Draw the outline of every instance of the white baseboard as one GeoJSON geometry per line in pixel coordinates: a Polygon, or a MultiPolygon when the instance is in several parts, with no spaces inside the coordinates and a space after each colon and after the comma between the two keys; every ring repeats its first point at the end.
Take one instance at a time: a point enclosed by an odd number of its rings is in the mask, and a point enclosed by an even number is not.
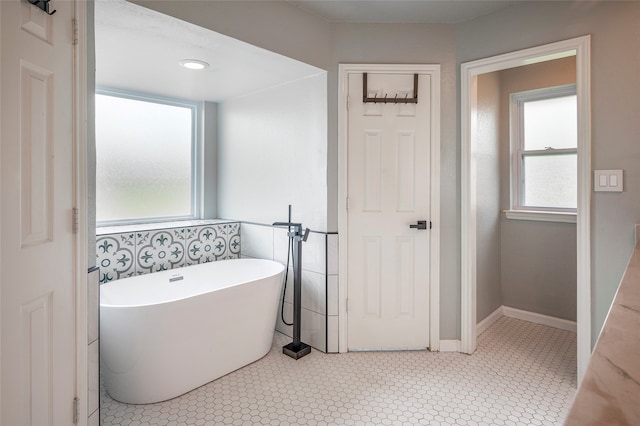
{"type": "Polygon", "coordinates": [[[440,340],[440,352],[460,352],[461,345],[461,341],[459,340],[440,340]]]}
{"type": "Polygon", "coordinates": [[[568,331],[576,332],[577,328],[576,322],[531,312],[505,306],[502,306],[503,315],[509,317],[523,320],[568,331]]]}
{"type": "MultiPolygon", "coordinates": [[[[476,335],[479,335],[486,330],[503,316],[522,320],[551,327],[574,332],[577,330],[576,322],[518,309],[505,306],[500,306],[488,316],[477,324],[476,335]]],[[[461,344],[460,340],[440,340],[440,352],[460,352],[461,344]]]]}
{"type": "Polygon", "coordinates": [[[487,329],[504,315],[504,306],[499,306],[496,310],[477,324],[476,334],[478,336],[487,329]]]}

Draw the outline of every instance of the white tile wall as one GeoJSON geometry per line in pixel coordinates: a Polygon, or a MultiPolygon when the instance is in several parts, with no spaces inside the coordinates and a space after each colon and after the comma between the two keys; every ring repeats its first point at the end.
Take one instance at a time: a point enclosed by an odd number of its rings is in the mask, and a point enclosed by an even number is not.
{"type": "MultiPolygon", "coordinates": [[[[303,307],[301,337],[303,341],[322,351],[327,351],[327,315],[333,315],[332,324],[338,324],[338,235],[312,232],[302,247],[302,309],[303,307]]],[[[286,265],[287,258],[291,251],[286,228],[277,228],[264,224],[241,223],[242,244],[241,249],[241,256],[274,260],[286,265]]],[[[285,320],[292,321],[293,285],[293,265],[290,259],[284,310],[285,320]]],[[[276,330],[290,337],[292,336],[292,327],[284,324],[281,319],[279,305],[276,330]]],[[[334,352],[337,352],[337,325],[333,336],[329,336],[334,346],[334,352]]]]}
{"type": "Polygon", "coordinates": [[[328,234],[327,237],[327,319],[327,352],[335,353],[339,352],[339,274],[339,255],[338,234],[328,234]]]}
{"type": "Polygon", "coordinates": [[[313,232],[310,232],[307,241],[303,243],[302,268],[305,270],[323,274],[326,274],[326,234],[322,234],[313,232]]]}
{"type": "Polygon", "coordinates": [[[327,234],[327,273],[330,275],[338,275],[338,270],[339,258],[338,256],[339,252],[338,239],[338,234],[327,234]]]}
{"type": "Polygon", "coordinates": [[[289,266],[286,285],[286,290],[283,283],[283,286],[282,291],[286,291],[285,297],[284,300],[289,303],[293,303],[294,283],[294,275],[293,268],[289,266]]]}
{"type": "Polygon", "coordinates": [[[87,414],[89,417],[89,423],[99,421],[99,284],[100,272],[99,268],[90,268],[88,272],[87,283],[87,313],[88,317],[87,332],[88,354],[87,377],[87,388],[88,392],[87,409],[87,414]]]}
{"type": "Polygon", "coordinates": [[[327,315],[332,316],[337,316],[339,313],[339,299],[338,276],[336,275],[329,275],[327,278],[327,315]]]}
{"type": "MultiPolygon", "coordinates": [[[[326,352],[326,235],[322,233],[311,232],[302,247],[302,311],[301,340],[319,350],[326,352]]],[[[285,264],[288,242],[288,237],[285,229],[274,228],[274,259],[285,264]]],[[[292,303],[293,299],[293,271],[291,270],[288,280],[285,307],[285,319],[291,322],[293,315],[292,303]]],[[[284,325],[278,318],[276,329],[290,337],[292,336],[292,327],[284,325]]],[[[293,267],[291,261],[289,267],[293,267]]]]}
{"type": "Polygon", "coordinates": [[[327,316],[327,352],[331,353],[335,353],[339,352],[339,316],[327,316]]]}
{"type": "Polygon", "coordinates": [[[100,426],[100,413],[101,412],[97,411],[89,417],[88,422],[88,426],[100,426]]]}
{"type": "MultiPolygon", "coordinates": [[[[301,327],[300,334],[301,341],[312,346],[314,348],[321,351],[326,352],[326,330],[327,318],[325,315],[303,308],[301,311],[301,327]]],[[[293,327],[285,325],[281,320],[280,311],[279,309],[276,324],[276,330],[282,333],[291,339],[293,335],[293,327]]],[[[286,321],[291,322],[293,318],[293,305],[285,301],[284,316],[286,321]]],[[[336,346],[337,344],[337,336],[336,338],[336,346]]]]}
{"type": "Polygon", "coordinates": [[[98,410],[99,406],[99,341],[95,340],[88,348],[88,390],[87,413],[91,414],[98,410]]]}
{"type": "MultiPolygon", "coordinates": [[[[293,334],[292,326],[285,325],[281,319],[281,311],[279,306],[278,310],[278,314],[276,322],[276,330],[281,333],[289,337],[291,337],[293,334]]],[[[291,302],[284,302],[284,318],[287,322],[291,323],[293,318],[293,306],[291,302]]]]}
{"type": "Polygon", "coordinates": [[[269,226],[265,226],[252,224],[242,223],[241,226],[241,252],[242,256],[263,259],[268,259],[273,260],[274,253],[273,244],[273,228],[269,226]]]}
{"type": "Polygon", "coordinates": [[[323,315],[326,315],[326,275],[306,270],[302,270],[302,293],[301,297],[302,303],[302,307],[323,315]]]}
{"type": "Polygon", "coordinates": [[[302,309],[301,316],[301,328],[300,332],[302,341],[321,351],[326,352],[326,316],[307,309],[302,309]]]}
{"type": "MultiPolygon", "coordinates": [[[[289,240],[287,233],[288,232],[286,228],[273,228],[273,239],[274,237],[273,243],[274,251],[272,259],[286,265],[288,252],[290,256],[291,249],[288,244],[289,240]]],[[[303,244],[303,258],[305,257],[306,253],[304,250],[307,248],[303,244]]]]}
{"type": "Polygon", "coordinates": [[[87,330],[88,334],[88,344],[93,343],[99,336],[99,270],[97,269],[88,274],[87,302],[88,328],[87,330]]]}
{"type": "MultiPolygon", "coordinates": [[[[287,282],[285,298],[284,315],[285,320],[290,323],[292,322],[293,314],[293,272],[292,268],[289,268],[287,282]]],[[[282,292],[279,301],[278,312],[278,316],[275,329],[286,335],[291,336],[292,334],[291,326],[286,326],[281,320],[282,309],[281,311],[282,292]]],[[[282,290],[285,291],[284,284],[282,290]]]]}

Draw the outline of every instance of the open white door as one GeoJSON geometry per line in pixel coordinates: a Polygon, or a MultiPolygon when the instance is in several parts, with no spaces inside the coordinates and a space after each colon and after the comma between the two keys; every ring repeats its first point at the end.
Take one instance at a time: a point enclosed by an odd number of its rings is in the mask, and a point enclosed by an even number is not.
{"type": "Polygon", "coordinates": [[[363,73],[351,73],[348,79],[349,106],[348,113],[348,334],[348,350],[381,349],[426,349],[429,345],[430,273],[430,234],[431,210],[430,206],[431,100],[431,75],[418,75],[418,103],[405,103],[401,99],[414,97],[414,73],[401,74],[371,73],[367,75],[367,96],[373,98],[397,98],[397,102],[385,103],[363,103],[363,73]]]}
{"type": "Polygon", "coordinates": [[[76,352],[76,248],[72,222],[74,202],[74,78],[73,33],[74,1],[54,1],[49,5],[57,12],[50,16],[27,1],[3,0],[0,4],[1,77],[0,82],[1,108],[1,217],[0,286],[1,308],[1,425],[69,425],[73,423],[77,357],[76,352]]]}

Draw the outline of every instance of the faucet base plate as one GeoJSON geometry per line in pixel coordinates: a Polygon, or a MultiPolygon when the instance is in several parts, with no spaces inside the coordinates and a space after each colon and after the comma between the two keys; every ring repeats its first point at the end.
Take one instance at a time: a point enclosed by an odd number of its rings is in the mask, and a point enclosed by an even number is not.
{"type": "Polygon", "coordinates": [[[307,344],[300,342],[297,346],[292,342],[287,345],[283,346],[283,353],[288,356],[297,360],[298,359],[303,357],[311,352],[311,347],[307,344]]]}

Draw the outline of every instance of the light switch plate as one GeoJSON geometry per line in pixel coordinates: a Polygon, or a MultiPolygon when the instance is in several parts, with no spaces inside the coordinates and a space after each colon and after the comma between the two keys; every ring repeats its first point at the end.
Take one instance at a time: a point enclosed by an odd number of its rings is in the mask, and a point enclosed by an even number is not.
{"type": "Polygon", "coordinates": [[[594,191],[599,192],[605,191],[606,192],[623,192],[623,170],[594,170],[594,191]]]}

